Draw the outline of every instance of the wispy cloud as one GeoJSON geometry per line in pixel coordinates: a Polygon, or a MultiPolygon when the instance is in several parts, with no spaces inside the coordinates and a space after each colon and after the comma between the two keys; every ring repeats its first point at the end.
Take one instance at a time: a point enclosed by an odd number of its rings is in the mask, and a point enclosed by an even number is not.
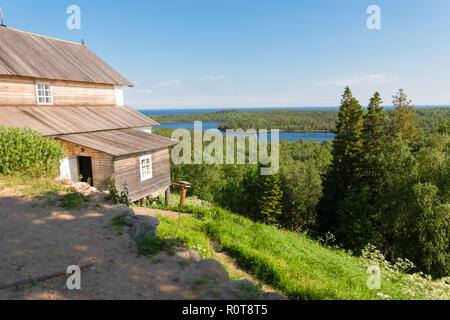
{"type": "Polygon", "coordinates": [[[154,91],[150,89],[139,89],[135,91],[137,92],[135,93],[142,94],[153,94],[154,91]]]}
{"type": "Polygon", "coordinates": [[[318,83],[315,85],[322,86],[355,86],[367,84],[380,84],[387,83],[395,81],[395,77],[389,73],[383,73],[381,74],[375,74],[356,76],[345,78],[327,82],[318,83]]]}
{"type": "Polygon", "coordinates": [[[205,78],[203,79],[214,81],[218,80],[222,80],[225,79],[225,76],[221,75],[215,76],[211,75],[207,75],[203,77],[205,78]]]}
{"type": "Polygon", "coordinates": [[[161,88],[165,87],[172,88],[185,88],[190,87],[187,85],[179,80],[168,80],[170,81],[165,81],[153,84],[151,87],[154,88],[161,88]]]}

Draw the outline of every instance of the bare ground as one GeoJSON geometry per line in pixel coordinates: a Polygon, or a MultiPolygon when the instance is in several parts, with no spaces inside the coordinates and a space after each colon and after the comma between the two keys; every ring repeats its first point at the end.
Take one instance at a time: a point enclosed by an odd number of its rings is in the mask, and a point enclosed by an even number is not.
{"type": "Polygon", "coordinates": [[[174,256],[162,252],[150,259],[137,254],[136,245],[126,233],[120,236],[107,228],[112,218],[124,212],[120,207],[105,203],[98,206],[92,205],[85,209],[66,211],[54,205],[47,205],[42,201],[30,198],[23,198],[13,190],[3,189],[0,194],[0,285],[53,273],[65,271],[69,265],[80,265],[92,262],[96,265],[82,272],[81,290],[68,290],[66,286],[66,276],[43,282],[28,284],[17,288],[0,290],[0,299],[132,299],[231,299],[246,298],[244,290],[228,290],[228,274],[224,275],[209,264],[199,261],[199,255],[188,249],[178,248],[174,256]]]}

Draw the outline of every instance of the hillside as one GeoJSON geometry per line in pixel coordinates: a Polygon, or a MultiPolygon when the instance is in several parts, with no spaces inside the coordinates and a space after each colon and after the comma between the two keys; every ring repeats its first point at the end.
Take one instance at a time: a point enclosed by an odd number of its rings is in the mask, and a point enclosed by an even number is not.
{"type": "Polygon", "coordinates": [[[253,222],[246,218],[236,215],[218,207],[200,206],[198,204],[181,207],[171,205],[170,210],[193,213],[195,217],[182,217],[178,220],[163,219],[159,229],[162,237],[175,237],[183,241],[188,247],[207,252],[214,249],[204,240],[206,236],[219,242],[222,250],[236,259],[239,265],[258,279],[270,285],[292,299],[317,299],[321,300],[336,299],[362,299],[366,300],[379,299],[450,299],[450,283],[444,284],[443,280],[434,282],[424,277],[405,273],[401,269],[405,262],[392,265],[385,261],[373,247],[366,251],[364,257],[356,257],[350,252],[333,247],[332,238],[316,241],[306,235],[279,229],[275,227],[253,222]],[[370,276],[367,272],[368,265],[381,267],[381,290],[370,290],[367,286],[367,281],[370,276]]]}

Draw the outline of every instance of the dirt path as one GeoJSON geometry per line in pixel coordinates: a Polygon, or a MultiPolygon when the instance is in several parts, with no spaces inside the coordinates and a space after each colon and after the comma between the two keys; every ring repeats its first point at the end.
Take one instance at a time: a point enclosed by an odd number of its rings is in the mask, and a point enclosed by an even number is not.
{"type": "Polygon", "coordinates": [[[235,299],[243,296],[240,291],[238,296],[233,292],[222,289],[226,287],[235,287],[226,274],[211,261],[200,261],[199,255],[191,250],[179,248],[173,256],[162,252],[150,259],[137,254],[136,245],[126,233],[120,236],[107,228],[113,217],[123,213],[123,208],[109,204],[93,205],[83,209],[67,211],[55,206],[44,205],[44,202],[28,198],[22,198],[15,193],[3,190],[0,198],[0,284],[10,283],[18,280],[35,277],[64,270],[71,265],[79,265],[95,262],[95,266],[82,273],[81,290],[68,290],[66,286],[66,277],[59,278],[14,289],[0,290],[0,299],[152,299],[235,299]],[[215,292],[211,297],[211,289],[215,292]]]}
{"type": "MultiPolygon", "coordinates": [[[[235,274],[239,275],[240,278],[248,280],[256,284],[258,284],[260,281],[251,275],[241,268],[239,266],[235,259],[234,259],[226,252],[222,250],[220,245],[217,241],[211,240],[211,244],[215,250],[215,258],[228,267],[228,270],[235,274]]],[[[158,216],[158,215],[173,219],[177,219],[183,216],[191,216],[193,215],[181,213],[154,209],[136,207],[132,207],[133,211],[138,215],[158,216]]],[[[267,293],[278,292],[268,285],[263,283],[262,290],[267,293]]]]}

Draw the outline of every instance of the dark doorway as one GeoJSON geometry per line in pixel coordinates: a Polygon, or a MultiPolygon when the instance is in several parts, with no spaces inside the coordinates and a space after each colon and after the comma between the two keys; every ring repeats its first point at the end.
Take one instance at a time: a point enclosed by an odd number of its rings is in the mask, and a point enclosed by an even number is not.
{"type": "Polygon", "coordinates": [[[80,157],[82,156],[78,157],[80,175],[81,177],[81,182],[89,183],[92,187],[93,185],[92,164],[92,162],[91,157],[80,157]]]}

